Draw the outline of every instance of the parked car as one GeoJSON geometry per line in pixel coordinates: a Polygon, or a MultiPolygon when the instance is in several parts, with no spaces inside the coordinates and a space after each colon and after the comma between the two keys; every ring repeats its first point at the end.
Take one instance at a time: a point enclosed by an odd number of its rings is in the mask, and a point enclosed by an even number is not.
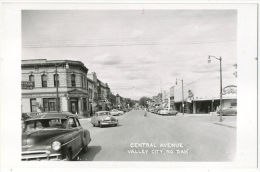
{"type": "Polygon", "coordinates": [[[159,114],[160,115],[168,115],[169,114],[169,110],[165,108],[166,109],[162,109],[158,112],[159,114]]]}
{"type": "Polygon", "coordinates": [[[101,127],[105,126],[114,125],[112,126],[117,126],[118,124],[118,119],[112,116],[109,111],[98,111],[100,112],[96,112],[94,116],[91,118],[91,122],[94,127],[97,126],[101,127]]]}
{"type": "MultiPolygon", "coordinates": [[[[237,108],[235,107],[227,107],[222,109],[223,115],[224,116],[233,116],[231,115],[236,116],[237,114],[237,108]]],[[[220,114],[219,110],[217,113],[220,114]]]]}
{"type": "Polygon", "coordinates": [[[112,116],[116,116],[123,115],[125,113],[122,111],[120,111],[116,109],[112,109],[110,112],[110,113],[112,116]]]}
{"type": "Polygon", "coordinates": [[[178,111],[171,109],[170,109],[168,113],[168,115],[177,115],[178,113],[178,111]]]}
{"type": "Polygon", "coordinates": [[[24,126],[22,136],[22,160],[74,160],[78,155],[81,151],[86,151],[89,143],[91,142],[90,133],[87,129],[83,129],[76,115],[67,112],[57,113],[43,113],[36,116],[30,118],[24,121],[24,126]]]}

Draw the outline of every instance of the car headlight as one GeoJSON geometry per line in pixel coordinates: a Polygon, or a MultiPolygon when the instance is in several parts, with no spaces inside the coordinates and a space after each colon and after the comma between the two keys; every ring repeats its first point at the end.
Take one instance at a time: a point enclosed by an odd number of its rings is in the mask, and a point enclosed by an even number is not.
{"type": "Polygon", "coordinates": [[[61,143],[58,141],[54,141],[52,144],[52,149],[56,151],[60,150],[61,146],[61,143]]]}

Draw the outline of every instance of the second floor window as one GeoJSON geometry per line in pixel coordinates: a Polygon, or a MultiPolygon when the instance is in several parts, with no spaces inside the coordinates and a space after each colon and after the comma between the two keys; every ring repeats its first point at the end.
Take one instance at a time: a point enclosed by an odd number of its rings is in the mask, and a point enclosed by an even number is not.
{"type": "Polygon", "coordinates": [[[42,87],[47,87],[47,75],[43,74],[41,77],[42,81],[42,87]]]}
{"type": "Polygon", "coordinates": [[[75,74],[71,74],[71,85],[72,87],[76,87],[75,74]]]}
{"type": "Polygon", "coordinates": [[[29,81],[33,83],[33,88],[35,86],[34,75],[30,75],[29,77],[29,81]]]}
{"type": "Polygon", "coordinates": [[[54,87],[59,87],[59,75],[58,74],[54,74],[54,87]]]}
{"type": "Polygon", "coordinates": [[[84,79],[82,74],[81,77],[81,87],[84,88],[84,79]]]}

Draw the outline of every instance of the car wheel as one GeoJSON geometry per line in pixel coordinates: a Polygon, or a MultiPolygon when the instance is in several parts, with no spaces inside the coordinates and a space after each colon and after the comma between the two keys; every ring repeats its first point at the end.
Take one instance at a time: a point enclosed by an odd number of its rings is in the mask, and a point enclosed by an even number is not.
{"type": "Polygon", "coordinates": [[[72,158],[72,154],[71,150],[68,149],[65,154],[65,160],[70,161],[74,160],[72,158]]]}

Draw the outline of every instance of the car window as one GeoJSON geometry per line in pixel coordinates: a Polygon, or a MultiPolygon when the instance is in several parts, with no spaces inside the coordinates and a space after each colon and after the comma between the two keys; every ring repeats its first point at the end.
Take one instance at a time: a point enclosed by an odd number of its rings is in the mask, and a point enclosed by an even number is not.
{"type": "Polygon", "coordinates": [[[77,127],[81,126],[80,125],[80,123],[78,119],[76,117],[75,119],[77,127]]]}
{"type": "Polygon", "coordinates": [[[73,128],[77,127],[77,126],[74,119],[73,118],[69,118],[68,121],[68,126],[69,128],[73,128]]]}

